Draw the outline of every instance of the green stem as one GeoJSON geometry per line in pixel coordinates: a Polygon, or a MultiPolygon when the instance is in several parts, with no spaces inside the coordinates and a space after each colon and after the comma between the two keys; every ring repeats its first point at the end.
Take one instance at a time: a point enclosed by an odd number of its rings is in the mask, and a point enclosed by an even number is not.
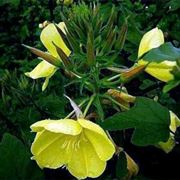
{"type": "Polygon", "coordinates": [[[85,117],[90,107],[96,96],[96,94],[93,94],[90,99],[84,111],[83,116],[85,117]]]}
{"type": "MultiPolygon", "coordinates": [[[[119,84],[123,83],[122,82],[120,78],[119,79],[112,82],[111,81],[107,79],[105,80],[101,80],[101,84],[105,86],[111,86],[119,84]]],[[[118,75],[118,77],[119,77],[119,76],[118,75]]],[[[111,80],[112,80],[112,79],[111,78],[111,80]]]]}
{"type": "Polygon", "coordinates": [[[112,78],[107,79],[107,81],[111,81],[115,79],[120,77],[120,74],[117,74],[117,75],[110,77],[112,78]]]}

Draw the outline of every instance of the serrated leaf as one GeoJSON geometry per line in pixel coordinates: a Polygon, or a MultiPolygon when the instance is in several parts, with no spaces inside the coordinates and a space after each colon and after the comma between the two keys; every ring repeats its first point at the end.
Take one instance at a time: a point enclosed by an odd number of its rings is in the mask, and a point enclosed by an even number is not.
{"type": "Polygon", "coordinates": [[[30,159],[31,155],[27,148],[24,145],[20,140],[10,134],[6,133],[7,134],[4,134],[3,138],[0,144],[0,155],[1,153],[0,160],[1,164],[0,169],[0,179],[7,180],[20,180],[18,179],[26,180],[24,179],[33,180],[39,180],[43,179],[43,175],[42,172],[32,160],[30,159]]]}
{"type": "Polygon", "coordinates": [[[146,53],[144,56],[143,56],[139,58],[149,62],[157,62],[159,63],[166,60],[172,61],[176,61],[176,60],[180,59],[180,48],[177,48],[172,45],[172,43],[168,42],[169,43],[164,43],[164,44],[157,48],[155,48],[146,53]]]}
{"type": "Polygon", "coordinates": [[[169,131],[170,117],[169,110],[153,100],[148,98],[142,97],[137,97],[135,103],[134,107],[133,107],[128,111],[121,113],[117,113],[113,116],[107,119],[102,123],[102,127],[108,130],[114,131],[115,130],[121,130],[125,129],[134,128],[134,132],[131,140],[133,144],[140,146],[154,145],[161,141],[165,142],[168,140],[169,136],[169,131]]]}

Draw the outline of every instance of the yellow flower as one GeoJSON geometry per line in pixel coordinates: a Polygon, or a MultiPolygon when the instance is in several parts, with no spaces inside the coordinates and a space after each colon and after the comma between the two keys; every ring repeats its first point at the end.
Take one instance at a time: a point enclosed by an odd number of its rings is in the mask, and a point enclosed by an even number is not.
{"type": "Polygon", "coordinates": [[[174,134],[175,133],[178,126],[179,128],[180,124],[180,120],[171,110],[170,113],[170,122],[171,120],[170,125],[169,129],[170,127],[170,129],[173,133],[170,133],[170,134],[169,138],[167,142],[161,142],[158,144],[158,148],[159,147],[167,153],[168,153],[173,149],[176,144],[175,140],[173,132],[174,134]]]}
{"type": "Polygon", "coordinates": [[[41,168],[50,168],[55,169],[60,167],[65,166],[72,175],[79,179],[84,179],[88,177],[94,178],[101,175],[105,169],[106,165],[106,161],[112,157],[115,152],[115,148],[112,142],[108,138],[106,134],[102,128],[98,125],[94,123],[84,119],[78,119],[77,121],[70,119],[64,119],[62,120],[46,120],[40,121],[36,123],[31,126],[32,131],[37,132],[36,136],[31,148],[33,158],[41,168]]]}
{"type": "MultiPolygon", "coordinates": [[[[71,52],[66,45],[63,40],[58,31],[53,23],[50,23],[43,29],[41,33],[40,38],[42,42],[47,49],[50,54],[61,61],[55,46],[53,45],[56,44],[56,46],[60,47],[67,56],[69,56],[71,52]]],[[[26,76],[33,78],[31,79],[46,78],[44,83],[42,87],[42,90],[45,90],[48,84],[49,80],[52,76],[57,70],[58,68],[55,66],[43,60],[30,72],[25,73],[26,76]]],[[[58,26],[65,34],[65,27],[66,29],[64,22],[62,22],[58,24],[58,26]]]]}
{"type": "MultiPolygon", "coordinates": [[[[170,71],[172,71],[173,68],[176,64],[176,62],[169,61],[165,60],[163,62],[159,63],[157,63],[153,62],[148,64],[148,62],[141,59],[141,60],[138,61],[138,65],[147,65],[145,71],[154,77],[162,81],[166,82],[171,80],[174,78],[170,71]]],[[[138,58],[142,56],[145,53],[154,48],[156,48],[163,44],[164,43],[164,39],[163,32],[159,29],[157,27],[144,34],[144,35],[140,43],[139,48],[138,54],[138,58]]]]}

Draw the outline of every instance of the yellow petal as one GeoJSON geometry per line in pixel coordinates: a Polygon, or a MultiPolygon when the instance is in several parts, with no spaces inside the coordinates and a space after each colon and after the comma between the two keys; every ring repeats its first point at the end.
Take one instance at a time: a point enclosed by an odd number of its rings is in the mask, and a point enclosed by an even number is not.
{"type": "Polygon", "coordinates": [[[79,119],[77,120],[82,127],[86,129],[88,129],[97,133],[103,136],[108,138],[106,134],[102,128],[98,125],[88,120],[83,119],[79,119]]]}
{"type": "Polygon", "coordinates": [[[56,25],[61,29],[64,34],[66,34],[67,29],[65,23],[64,22],[60,22],[60,23],[56,25]]]}
{"type": "Polygon", "coordinates": [[[172,150],[175,146],[176,145],[175,141],[174,136],[171,132],[170,135],[170,136],[167,142],[162,142],[158,143],[158,147],[162,149],[164,152],[169,153],[171,150],[172,152],[172,150]]]}
{"type": "Polygon", "coordinates": [[[100,159],[104,161],[108,160],[112,157],[115,152],[115,148],[113,144],[107,136],[103,129],[98,125],[94,123],[87,120],[82,119],[78,119],[78,121],[84,129],[85,130],[83,130],[85,134],[88,139],[92,144],[94,148],[100,159]]]}
{"type": "Polygon", "coordinates": [[[38,132],[43,131],[46,124],[51,123],[52,120],[41,120],[43,121],[39,121],[31,125],[30,127],[33,132],[38,132]]]}
{"type": "Polygon", "coordinates": [[[73,135],[73,136],[76,135],[80,134],[82,130],[82,128],[77,121],[69,119],[64,119],[62,120],[44,120],[34,123],[31,127],[32,131],[36,132],[41,131],[44,129],[45,129],[54,133],[59,133],[73,135]]]}
{"type": "MultiPolygon", "coordinates": [[[[147,65],[147,66],[145,70],[145,71],[154,77],[162,81],[166,82],[171,80],[175,77],[171,74],[171,72],[175,66],[176,64],[176,62],[166,61],[164,61],[160,63],[155,63],[153,62],[147,65]]],[[[149,62],[145,62],[144,60],[141,60],[137,62],[139,63],[137,64],[141,65],[145,65],[149,62]]]]}
{"type": "MultiPolygon", "coordinates": [[[[70,51],[63,40],[56,28],[54,24],[52,23],[51,23],[45,27],[42,31],[40,37],[41,40],[44,45],[50,53],[51,55],[55,57],[60,58],[56,50],[56,47],[53,45],[55,44],[62,49],[67,56],[71,55],[70,54],[70,51]]],[[[63,27],[62,23],[59,27],[63,27]]],[[[61,30],[64,31],[64,28],[61,30]]]]}
{"type": "Polygon", "coordinates": [[[79,179],[84,179],[88,177],[95,178],[101,175],[104,171],[106,166],[106,162],[99,159],[99,158],[91,143],[87,142],[89,141],[81,141],[78,148],[73,151],[72,158],[68,164],[67,169],[68,167],[68,169],[72,175],[79,179]]]}
{"type": "Polygon", "coordinates": [[[82,130],[82,128],[77,121],[70,119],[64,119],[62,120],[58,120],[50,121],[52,122],[47,124],[43,127],[47,130],[55,133],[59,133],[73,135],[73,136],[76,135],[80,134],[82,130]]]}
{"type": "Polygon", "coordinates": [[[47,77],[46,78],[44,82],[42,87],[42,91],[44,91],[47,87],[49,83],[49,79],[51,78],[47,77]]]}
{"type": "Polygon", "coordinates": [[[41,168],[45,167],[55,169],[60,167],[64,165],[68,160],[69,156],[71,156],[72,150],[72,148],[68,148],[67,145],[70,143],[68,142],[72,143],[69,140],[72,137],[58,133],[54,133],[44,130],[44,131],[37,134],[37,136],[32,144],[31,149],[32,154],[34,155],[33,158],[41,168]],[[66,139],[69,138],[68,140],[66,139]]]}
{"type": "Polygon", "coordinates": [[[36,79],[46,77],[50,77],[56,72],[58,68],[54,66],[46,61],[42,60],[44,61],[42,61],[30,72],[25,73],[25,75],[33,79],[36,79]]]}
{"type": "Polygon", "coordinates": [[[177,114],[174,114],[171,110],[170,112],[170,116],[171,122],[170,126],[171,132],[172,130],[175,134],[177,127],[179,127],[180,125],[180,119],[175,115],[177,114]]]}
{"type": "MultiPolygon", "coordinates": [[[[174,148],[176,144],[174,136],[174,134],[170,133],[170,134],[169,138],[167,142],[162,142],[158,143],[158,146],[167,153],[169,153],[174,148]]],[[[170,112],[170,119],[171,121],[170,126],[169,126],[171,131],[175,133],[178,126],[179,128],[180,124],[180,120],[171,110],[170,112]]]]}
{"type": "Polygon", "coordinates": [[[139,46],[138,57],[142,56],[145,53],[153,48],[157,48],[158,47],[164,43],[164,39],[163,32],[159,29],[157,27],[149,31],[145,34],[144,34],[143,38],[142,38],[139,46]]]}

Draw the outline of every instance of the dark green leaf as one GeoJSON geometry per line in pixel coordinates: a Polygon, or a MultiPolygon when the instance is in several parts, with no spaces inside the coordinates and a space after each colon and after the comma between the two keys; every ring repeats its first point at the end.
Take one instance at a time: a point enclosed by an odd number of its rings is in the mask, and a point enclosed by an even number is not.
{"type": "Polygon", "coordinates": [[[169,11],[174,11],[179,9],[180,7],[180,1],[178,0],[172,0],[168,3],[169,9],[169,11]]]}
{"type": "Polygon", "coordinates": [[[118,160],[116,166],[116,175],[118,179],[120,179],[124,178],[127,174],[128,173],[127,164],[126,154],[123,152],[121,152],[118,157],[118,160]]]}
{"type": "Polygon", "coordinates": [[[31,156],[29,151],[23,144],[20,140],[10,134],[4,134],[3,138],[0,144],[0,155],[1,153],[0,160],[1,164],[0,169],[0,179],[7,180],[21,180],[19,179],[26,180],[24,179],[33,180],[42,180],[43,176],[42,172],[30,158],[31,156]]]}
{"type": "Polygon", "coordinates": [[[180,60],[180,48],[178,48],[174,47],[170,42],[168,43],[166,43],[157,48],[155,48],[146,53],[145,55],[141,57],[144,60],[151,62],[157,62],[159,63],[165,60],[174,61],[178,60],[179,58],[180,60]]]}
{"type": "Polygon", "coordinates": [[[92,29],[90,29],[88,34],[87,45],[87,61],[88,65],[93,65],[95,61],[94,46],[94,40],[93,33],[92,29]]]}
{"type": "Polygon", "coordinates": [[[118,113],[111,117],[105,120],[102,124],[103,127],[108,130],[121,130],[130,128],[134,128],[134,132],[132,138],[132,143],[136,145],[143,146],[152,145],[156,144],[161,141],[166,142],[169,136],[169,129],[170,119],[169,110],[153,100],[143,97],[137,97],[135,103],[134,107],[133,107],[128,111],[122,113],[118,113]]]}
{"type": "Polygon", "coordinates": [[[97,95],[94,101],[94,104],[97,110],[98,115],[101,121],[105,120],[104,119],[104,113],[100,99],[99,95],[97,95]]]}
{"type": "Polygon", "coordinates": [[[115,48],[120,51],[121,50],[123,49],[127,34],[128,28],[128,26],[127,21],[122,25],[121,30],[118,35],[118,37],[116,41],[115,48]]]}
{"type": "Polygon", "coordinates": [[[19,3],[20,5],[20,0],[1,0],[0,2],[0,6],[2,6],[6,4],[9,4],[13,6],[18,7],[19,3]]]}
{"type": "Polygon", "coordinates": [[[64,116],[65,99],[62,95],[62,97],[59,97],[55,95],[50,95],[46,96],[42,95],[41,97],[40,95],[38,102],[37,100],[37,105],[44,111],[49,113],[47,114],[51,114],[51,117],[48,118],[60,118],[64,116]]]}

